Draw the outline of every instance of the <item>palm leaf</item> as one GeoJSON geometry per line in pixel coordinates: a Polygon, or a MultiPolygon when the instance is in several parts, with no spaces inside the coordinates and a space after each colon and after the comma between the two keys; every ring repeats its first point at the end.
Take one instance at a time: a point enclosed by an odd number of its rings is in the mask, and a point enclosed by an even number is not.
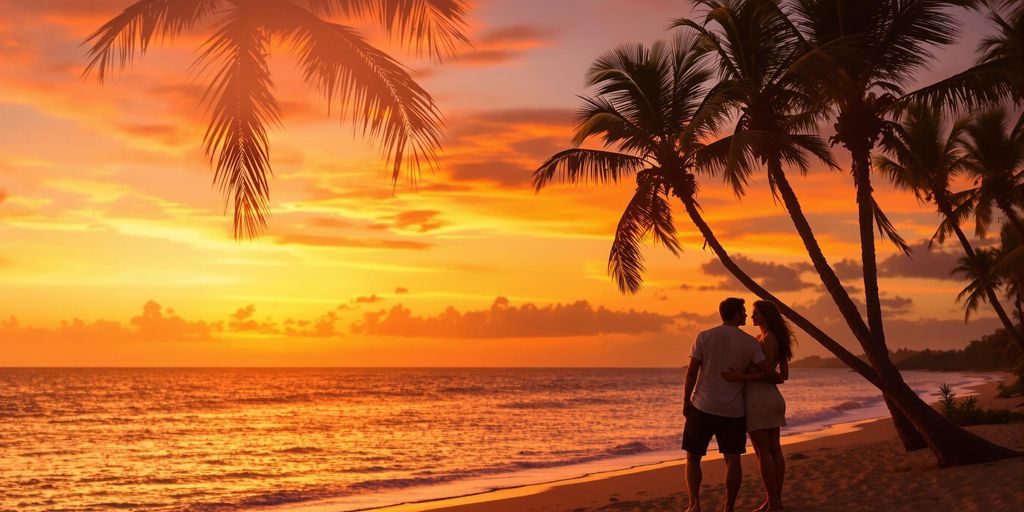
{"type": "Polygon", "coordinates": [[[204,138],[204,148],[215,168],[214,181],[224,193],[227,203],[234,203],[234,232],[236,237],[255,237],[265,229],[268,214],[269,189],[267,179],[271,171],[266,125],[279,122],[280,109],[271,91],[272,85],[266,60],[270,38],[253,17],[253,13],[241,8],[235,8],[228,11],[215,34],[207,42],[198,62],[205,67],[220,65],[212,76],[204,101],[211,113],[211,120],[204,138]]]}
{"type": "Polygon", "coordinates": [[[906,242],[898,233],[895,227],[887,217],[873,196],[872,199],[872,209],[875,222],[878,227],[880,237],[887,238],[904,254],[909,256],[912,252],[909,246],[906,242]]]}
{"type": "Polygon", "coordinates": [[[609,255],[608,270],[621,292],[635,294],[641,289],[645,267],[641,247],[649,232],[657,243],[662,243],[674,254],[678,254],[679,247],[664,184],[651,172],[646,171],[638,175],[636,191],[627,206],[617,226],[614,240],[609,255]]]}
{"type": "Polygon", "coordinates": [[[395,36],[405,44],[410,44],[417,52],[426,52],[438,61],[446,54],[454,54],[458,45],[468,43],[468,39],[463,32],[466,26],[465,17],[468,5],[462,0],[306,0],[314,12],[330,16],[338,14],[348,17],[373,19],[379,23],[389,35],[395,36]]]}
{"type": "Polygon", "coordinates": [[[165,39],[178,37],[182,31],[191,28],[201,20],[215,11],[223,0],[140,0],[127,8],[102,26],[85,40],[83,44],[92,44],[87,53],[88,62],[83,73],[86,76],[94,72],[101,83],[108,73],[116,69],[122,69],[129,66],[137,52],[144,54],[148,49],[154,37],[165,39]]]}
{"type": "Polygon", "coordinates": [[[532,180],[533,188],[538,192],[557,177],[560,182],[576,184],[596,184],[617,183],[624,174],[638,172],[645,164],[644,160],[636,156],[597,150],[575,148],[562,151],[549,158],[533,173],[532,180]]]}
{"type": "Polygon", "coordinates": [[[350,27],[325,21],[309,11],[298,7],[285,0],[276,0],[265,22],[274,32],[290,41],[297,55],[306,82],[319,90],[328,101],[329,107],[334,100],[341,105],[339,116],[350,119],[365,135],[377,142],[392,171],[392,180],[396,182],[406,164],[417,172],[425,165],[432,168],[436,166],[436,154],[440,146],[442,118],[430,95],[416,83],[403,66],[385,53],[370,45],[350,27]]]}

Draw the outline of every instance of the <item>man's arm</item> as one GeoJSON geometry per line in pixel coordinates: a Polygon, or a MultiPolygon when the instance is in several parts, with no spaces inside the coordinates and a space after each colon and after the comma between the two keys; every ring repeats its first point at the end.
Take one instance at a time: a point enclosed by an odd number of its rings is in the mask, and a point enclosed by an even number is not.
{"type": "Polygon", "coordinates": [[[691,404],[691,399],[700,369],[701,360],[691,357],[686,373],[684,387],[684,416],[688,414],[692,405],[691,404]]]}

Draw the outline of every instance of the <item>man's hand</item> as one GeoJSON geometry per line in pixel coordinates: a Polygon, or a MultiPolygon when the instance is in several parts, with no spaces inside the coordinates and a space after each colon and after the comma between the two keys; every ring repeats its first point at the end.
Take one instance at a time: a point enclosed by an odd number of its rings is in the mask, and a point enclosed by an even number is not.
{"type": "Polygon", "coordinates": [[[721,372],[721,377],[726,381],[735,383],[744,381],[744,375],[731,369],[721,372]]]}
{"type": "Polygon", "coordinates": [[[770,381],[776,384],[781,384],[785,382],[785,380],[780,373],[774,371],[773,370],[769,376],[770,381]]]}

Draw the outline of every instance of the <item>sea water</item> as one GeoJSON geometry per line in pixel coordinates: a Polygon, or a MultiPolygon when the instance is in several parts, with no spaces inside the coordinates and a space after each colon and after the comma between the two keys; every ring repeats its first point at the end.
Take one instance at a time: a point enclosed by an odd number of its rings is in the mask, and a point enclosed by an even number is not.
{"type": "MultiPolygon", "coordinates": [[[[518,481],[503,477],[548,468],[544,474],[624,460],[679,449],[682,427],[683,369],[327,369],[0,369],[0,510],[233,510],[316,500],[351,497],[352,507],[402,501],[403,490],[479,481],[518,481]],[[383,502],[364,499],[383,495],[383,502]]],[[[856,374],[843,369],[796,369],[781,388],[789,406],[784,434],[821,429],[831,423],[886,415],[879,393],[856,374]]],[[[931,399],[941,383],[968,385],[973,379],[954,373],[904,372],[909,385],[931,399]]]]}

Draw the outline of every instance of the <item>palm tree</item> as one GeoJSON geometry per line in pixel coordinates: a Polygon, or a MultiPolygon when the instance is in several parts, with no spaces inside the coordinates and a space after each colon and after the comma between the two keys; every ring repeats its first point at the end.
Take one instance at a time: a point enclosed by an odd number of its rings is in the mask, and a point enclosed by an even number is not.
{"type": "MultiPolygon", "coordinates": [[[[848,326],[861,343],[873,343],[870,332],[852,299],[826,258],[783,168],[783,163],[796,166],[805,174],[808,169],[807,155],[815,156],[831,168],[838,168],[827,146],[816,133],[817,123],[826,112],[822,105],[816,105],[808,94],[802,76],[800,46],[792,44],[796,32],[774,0],[703,0],[696,2],[708,9],[703,22],[679,18],[672,25],[696,31],[702,45],[717,58],[719,81],[709,94],[738,109],[738,119],[733,134],[711,145],[729,146],[728,153],[739,157],[729,159],[725,167],[711,170],[722,174],[740,197],[753,166],[745,154],[765,165],[771,190],[781,198],[826,290],[832,297],[848,326]]],[[[907,450],[924,448],[924,440],[896,408],[889,404],[896,427],[907,450]]],[[[903,244],[902,239],[893,233],[893,238],[903,244]]],[[[878,217],[885,218],[878,209],[878,217]]],[[[887,221],[882,226],[891,227],[887,221]]]]}
{"type": "Polygon", "coordinates": [[[960,25],[946,8],[972,5],[975,0],[875,0],[867,2],[856,0],[794,0],[793,18],[803,34],[798,37],[806,53],[818,56],[817,80],[822,84],[818,90],[837,112],[833,142],[846,148],[852,156],[852,173],[856,187],[864,284],[869,328],[876,342],[867,352],[870,357],[883,358],[887,353],[879,293],[874,231],[876,219],[880,225],[886,223],[877,217],[871,182],[871,152],[886,126],[886,117],[894,111],[898,100],[904,93],[904,86],[933,56],[928,48],[954,43],[960,25]]]}
{"type": "Polygon", "coordinates": [[[920,203],[934,203],[944,219],[943,226],[955,234],[965,253],[957,269],[961,273],[967,265],[975,279],[968,299],[966,321],[979,304],[979,300],[988,302],[1004,326],[1024,351],[1024,334],[1017,330],[995,294],[999,284],[987,270],[992,262],[984,261],[988,254],[976,251],[961,228],[950,184],[954,177],[968,168],[969,162],[960,147],[959,138],[969,123],[967,118],[957,119],[949,129],[948,134],[943,135],[943,117],[941,109],[914,102],[906,110],[903,121],[882,139],[881,145],[893,158],[878,156],[874,161],[876,168],[887,175],[892,183],[899,188],[913,192],[920,203]]]}
{"type": "Polygon", "coordinates": [[[974,180],[974,187],[958,194],[957,200],[961,208],[974,213],[977,235],[984,237],[992,220],[993,208],[997,208],[1019,234],[1024,234],[1024,223],[1018,210],[1024,208],[1024,130],[1007,131],[1008,118],[1005,108],[996,108],[979,114],[965,127],[961,142],[967,154],[966,160],[968,173],[974,180]]]}
{"type": "Polygon", "coordinates": [[[584,97],[572,148],[553,155],[534,172],[533,185],[538,191],[555,180],[575,184],[609,184],[635,175],[637,187],[617,227],[609,258],[609,271],[622,291],[632,293],[640,289],[644,267],[641,245],[648,237],[677,254],[679,249],[669,198],[677,197],[707,243],[730,272],[762,299],[775,301],[798,325],[880,389],[911,419],[916,430],[931,435],[926,440],[943,465],[975,462],[1011,456],[1016,454],[952,425],[901,382],[905,390],[885,380],[893,378],[868,366],[768,292],[737,266],[704,220],[697,198],[699,184],[692,170],[711,165],[726,166],[728,145],[700,143],[712,134],[728,112],[728,106],[704,95],[704,82],[711,74],[701,61],[707,53],[690,38],[676,38],[671,44],[658,43],[649,48],[642,45],[621,47],[599,58],[587,73],[587,84],[598,88],[596,97],[584,97]],[[592,137],[603,139],[605,149],[582,148],[583,142],[592,137]]]}
{"type": "Polygon", "coordinates": [[[211,117],[204,139],[204,149],[214,169],[214,180],[232,207],[235,237],[254,237],[265,229],[269,208],[270,145],[266,127],[280,123],[280,106],[275,97],[267,59],[271,41],[283,41],[293,49],[305,82],[320,92],[330,104],[338,102],[341,119],[350,119],[367,136],[379,144],[395,180],[404,169],[435,165],[440,142],[441,117],[430,95],[414,81],[403,65],[370,44],[351,27],[329,21],[325,17],[371,18],[379,22],[387,33],[436,58],[453,51],[456,44],[467,40],[463,34],[465,3],[460,0],[139,0],[99,28],[86,41],[90,46],[85,74],[95,73],[101,83],[111,71],[129,66],[137,53],[144,54],[154,39],[172,39],[212,19],[215,29],[203,45],[195,63],[208,82],[203,100],[211,117]]]}
{"type": "Polygon", "coordinates": [[[1014,302],[1018,321],[1024,329],[1024,238],[1008,225],[1004,225],[1001,231],[999,252],[1001,256],[999,261],[993,267],[995,271],[1003,280],[1007,297],[1014,302]]]}
{"type": "MultiPolygon", "coordinates": [[[[958,259],[958,264],[952,271],[952,275],[958,275],[970,282],[957,294],[957,301],[964,301],[965,315],[965,322],[970,319],[971,314],[977,310],[983,302],[992,300],[988,292],[990,288],[997,288],[1003,284],[994,269],[1000,257],[999,250],[992,248],[981,248],[976,250],[974,257],[966,255],[958,259]]],[[[1008,329],[1012,334],[1018,330],[1011,324],[1008,329]]]]}
{"type": "MultiPolygon", "coordinates": [[[[970,7],[977,9],[985,8],[995,33],[982,39],[978,47],[979,56],[974,66],[964,71],[911,93],[906,99],[941,104],[962,109],[976,109],[982,106],[998,105],[1010,101],[1019,106],[1024,100],[1024,5],[1017,0],[984,0],[971,3],[970,7]]],[[[1018,118],[1015,129],[1024,129],[1024,114],[1018,118]]]]}

